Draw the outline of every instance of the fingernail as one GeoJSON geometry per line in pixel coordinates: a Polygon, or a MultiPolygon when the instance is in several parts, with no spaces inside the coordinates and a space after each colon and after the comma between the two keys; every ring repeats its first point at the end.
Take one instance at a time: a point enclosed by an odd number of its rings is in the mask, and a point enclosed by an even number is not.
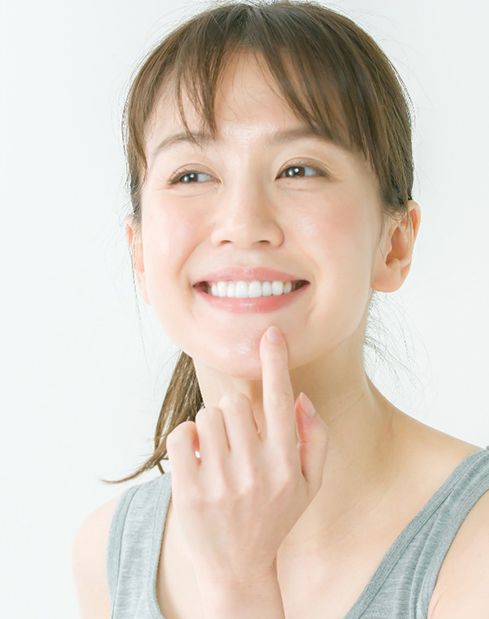
{"type": "Polygon", "coordinates": [[[316,410],[309,398],[302,391],[300,394],[301,403],[303,407],[304,410],[308,416],[312,417],[316,414],[316,410]]]}
{"type": "Polygon", "coordinates": [[[268,328],[267,333],[267,339],[271,342],[275,344],[276,344],[282,341],[282,337],[281,333],[277,327],[273,326],[272,326],[268,328]]]}

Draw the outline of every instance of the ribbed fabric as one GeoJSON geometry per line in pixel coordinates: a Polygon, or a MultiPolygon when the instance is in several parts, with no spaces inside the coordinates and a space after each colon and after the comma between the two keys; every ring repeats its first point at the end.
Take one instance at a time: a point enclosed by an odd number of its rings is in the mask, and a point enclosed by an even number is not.
{"type": "MultiPolygon", "coordinates": [[[[459,464],[445,482],[403,530],[384,556],[366,587],[343,619],[427,619],[427,611],[441,565],[457,532],[470,511],[483,494],[489,490],[489,446],[471,454],[459,464]]],[[[165,619],[159,608],[156,593],[156,576],[166,516],[171,494],[171,469],[157,478],[128,488],[122,495],[112,519],[108,543],[107,573],[112,612],[111,619],[165,619]]]]}

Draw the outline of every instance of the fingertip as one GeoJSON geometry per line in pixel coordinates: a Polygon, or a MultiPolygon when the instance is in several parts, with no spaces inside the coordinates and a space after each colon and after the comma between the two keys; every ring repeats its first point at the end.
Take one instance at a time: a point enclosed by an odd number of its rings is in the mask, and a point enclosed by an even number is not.
{"type": "Polygon", "coordinates": [[[283,337],[281,332],[279,328],[274,325],[270,325],[266,332],[266,337],[269,342],[273,344],[279,344],[283,342],[283,337]]]}

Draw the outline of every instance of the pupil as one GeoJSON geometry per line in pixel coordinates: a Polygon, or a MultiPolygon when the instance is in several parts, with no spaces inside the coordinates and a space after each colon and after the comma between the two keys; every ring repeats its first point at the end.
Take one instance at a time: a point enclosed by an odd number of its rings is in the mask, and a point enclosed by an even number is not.
{"type": "Polygon", "coordinates": [[[296,166],[289,168],[289,172],[288,176],[293,176],[296,172],[297,174],[300,168],[296,166]]]}

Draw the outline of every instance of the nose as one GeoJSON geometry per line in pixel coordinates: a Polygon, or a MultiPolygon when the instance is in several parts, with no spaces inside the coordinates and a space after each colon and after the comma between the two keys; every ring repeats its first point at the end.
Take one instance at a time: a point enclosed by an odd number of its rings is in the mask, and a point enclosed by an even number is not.
{"type": "Polygon", "coordinates": [[[248,178],[247,182],[234,187],[231,192],[221,194],[222,202],[217,210],[215,226],[212,235],[212,243],[217,246],[226,243],[231,243],[237,247],[245,248],[260,244],[267,243],[274,246],[279,246],[283,241],[283,231],[277,216],[277,209],[264,189],[254,185],[248,178]]]}

